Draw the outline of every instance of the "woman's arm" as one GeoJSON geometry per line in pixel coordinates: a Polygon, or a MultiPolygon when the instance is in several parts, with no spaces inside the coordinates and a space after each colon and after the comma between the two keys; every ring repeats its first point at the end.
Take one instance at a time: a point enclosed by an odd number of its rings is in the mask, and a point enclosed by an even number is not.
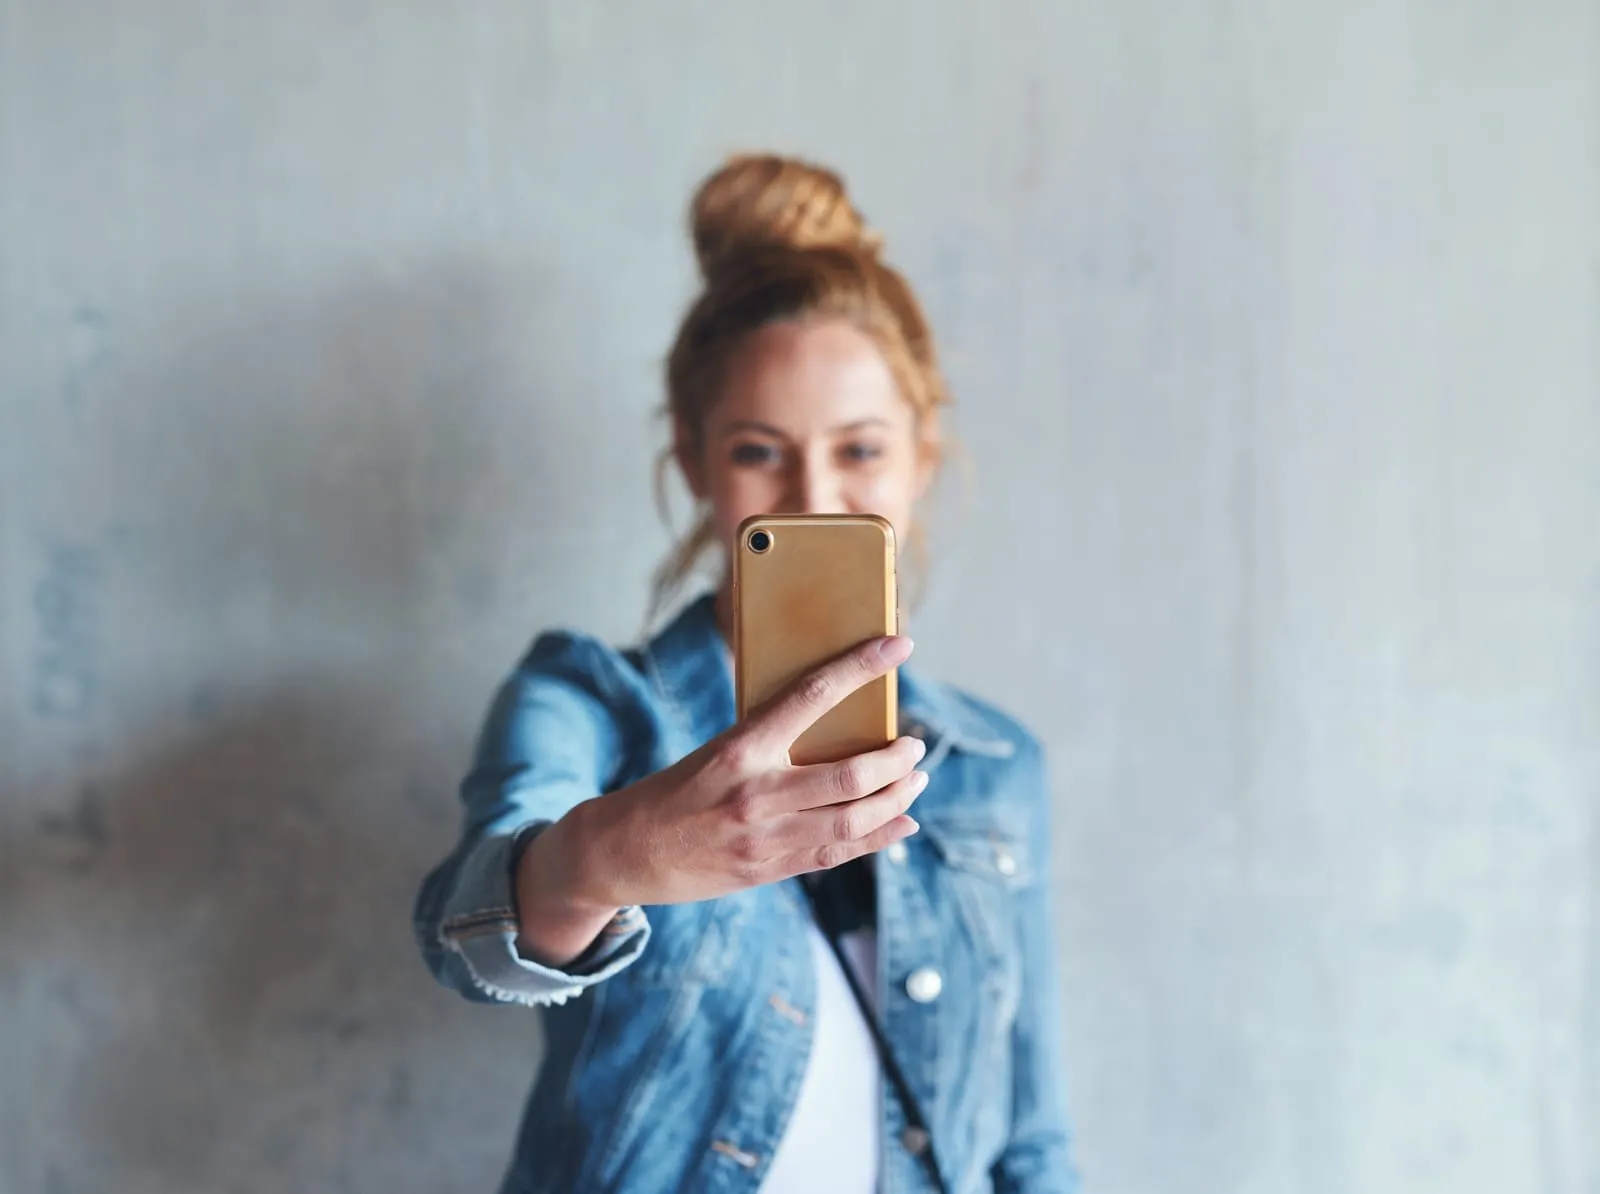
{"type": "Polygon", "coordinates": [[[788,752],[796,738],[851,692],[903,662],[912,649],[908,639],[870,640],[797,681],[787,693],[664,771],[610,793],[624,754],[618,716],[601,697],[607,650],[592,641],[549,634],[541,638],[495,701],[461,795],[467,813],[459,847],[423,882],[414,917],[418,941],[435,976],[472,999],[536,1004],[562,1001],[620,971],[638,957],[650,935],[644,906],[701,901],[848,861],[906,837],[918,827],[906,814],[926,778],[912,771],[926,748],[909,737],[838,763],[791,767],[788,752]]]}
{"type": "Polygon", "coordinates": [[[1018,765],[1029,772],[1020,778],[1031,793],[1034,810],[1029,841],[1033,856],[1033,882],[1018,894],[1023,975],[1020,1005],[1013,1031],[1013,1117],[1010,1140],[992,1172],[996,1194],[1076,1194],[1080,1187],[1070,1156],[1070,1139],[1064,1105],[1060,991],[1052,898],[1050,793],[1040,750],[1031,740],[1020,754],[1018,765]]]}
{"type": "Polygon", "coordinates": [[[546,907],[533,920],[553,928],[549,939],[523,935],[516,875],[535,871],[519,864],[547,828],[561,822],[575,807],[598,796],[619,768],[621,755],[615,718],[594,687],[603,662],[599,645],[565,634],[542,635],[494,699],[478,741],[473,764],[459,791],[465,816],[457,848],[425,879],[414,906],[414,929],[426,963],[439,981],[478,1002],[557,1003],[616,973],[640,955],[649,937],[649,924],[640,908],[604,910],[546,907]]]}

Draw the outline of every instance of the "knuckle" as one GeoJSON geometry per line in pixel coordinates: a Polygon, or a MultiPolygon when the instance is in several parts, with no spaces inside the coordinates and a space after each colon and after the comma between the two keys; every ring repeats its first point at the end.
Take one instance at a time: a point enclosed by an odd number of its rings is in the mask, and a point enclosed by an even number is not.
{"type": "Polygon", "coordinates": [[[842,842],[853,841],[859,834],[861,827],[861,816],[855,808],[845,808],[836,813],[832,819],[832,836],[835,841],[842,842]]]}
{"type": "Polygon", "coordinates": [[[747,782],[741,782],[734,785],[729,791],[726,802],[728,816],[736,824],[743,826],[753,825],[759,820],[761,808],[760,798],[753,785],[747,782]]]}
{"type": "Polygon", "coordinates": [[[748,774],[758,769],[757,746],[747,734],[739,733],[729,737],[718,754],[718,762],[728,773],[736,775],[748,774]]]}
{"type": "Polygon", "coordinates": [[[830,783],[835,794],[842,798],[848,799],[866,795],[868,781],[866,764],[858,757],[839,763],[829,774],[830,783]]]}
{"type": "Polygon", "coordinates": [[[806,705],[819,705],[827,702],[832,690],[831,676],[827,671],[817,671],[803,678],[798,684],[797,693],[799,700],[806,705]]]}
{"type": "Polygon", "coordinates": [[[760,862],[763,857],[761,840],[755,833],[743,832],[734,836],[730,843],[730,850],[736,863],[741,867],[747,867],[760,862]]]}
{"type": "Polygon", "coordinates": [[[822,845],[815,850],[814,857],[816,869],[825,870],[833,869],[848,860],[851,856],[850,849],[846,843],[835,842],[822,845]]]}

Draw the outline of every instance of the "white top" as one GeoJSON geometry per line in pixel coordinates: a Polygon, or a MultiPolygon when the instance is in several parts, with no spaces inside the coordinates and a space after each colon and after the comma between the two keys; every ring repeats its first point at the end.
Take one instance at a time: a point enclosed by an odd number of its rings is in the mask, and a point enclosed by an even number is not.
{"type": "MultiPolygon", "coordinates": [[[[815,924],[807,926],[815,966],[817,993],[812,1046],[791,1121],[775,1155],[760,1194],[874,1194],[877,1188],[880,1152],[880,1069],[875,1042],[832,948],[815,924]]],[[[844,935],[841,943],[870,1001],[875,1001],[876,942],[873,930],[844,935]]]]}

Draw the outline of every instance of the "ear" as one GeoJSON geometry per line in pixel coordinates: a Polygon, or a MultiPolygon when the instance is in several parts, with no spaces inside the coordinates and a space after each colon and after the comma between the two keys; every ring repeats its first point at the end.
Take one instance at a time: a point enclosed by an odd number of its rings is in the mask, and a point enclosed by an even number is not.
{"type": "Polygon", "coordinates": [[[698,501],[706,500],[708,487],[704,466],[704,447],[695,434],[681,419],[674,419],[673,454],[686,484],[694,498],[698,501]]]}

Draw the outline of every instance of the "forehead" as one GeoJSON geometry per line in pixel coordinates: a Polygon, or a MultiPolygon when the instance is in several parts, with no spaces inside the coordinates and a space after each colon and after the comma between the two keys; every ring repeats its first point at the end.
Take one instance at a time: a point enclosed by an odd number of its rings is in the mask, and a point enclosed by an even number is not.
{"type": "Polygon", "coordinates": [[[823,427],[837,427],[872,418],[910,425],[913,415],[876,343],[864,332],[844,320],[774,323],[755,332],[737,349],[730,361],[721,399],[710,415],[713,423],[753,419],[798,432],[823,427]]]}

